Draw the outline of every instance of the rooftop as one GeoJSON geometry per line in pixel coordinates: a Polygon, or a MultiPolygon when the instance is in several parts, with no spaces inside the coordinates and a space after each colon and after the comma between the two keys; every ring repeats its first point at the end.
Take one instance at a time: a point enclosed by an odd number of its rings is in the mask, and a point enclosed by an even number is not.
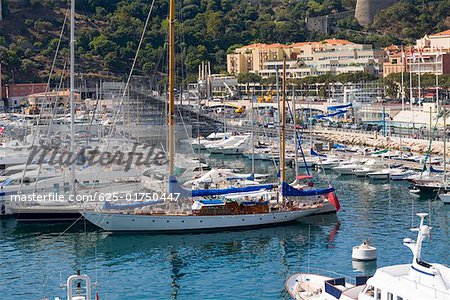
{"type": "Polygon", "coordinates": [[[285,48],[300,47],[308,45],[348,45],[355,44],[347,40],[339,39],[326,39],[319,42],[298,42],[288,45],[286,45],[279,43],[268,44],[264,43],[256,43],[248,45],[241,47],[244,49],[250,49],[261,48],[270,49],[285,48]]]}
{"type": "Polygon", "coordinates": [[[450,36],[450,28],[449,30],[444,31],[434,34],[428,36],[432,37],[446,36],[450,36]]]}
{"type": "Polygon", "coordinates": [[[332,38],[334,39],[326,39],[320,42],[323,44],[341,45],[344,45],[355,44],[347,40],[340,39],[336,39],[332,38]]]}

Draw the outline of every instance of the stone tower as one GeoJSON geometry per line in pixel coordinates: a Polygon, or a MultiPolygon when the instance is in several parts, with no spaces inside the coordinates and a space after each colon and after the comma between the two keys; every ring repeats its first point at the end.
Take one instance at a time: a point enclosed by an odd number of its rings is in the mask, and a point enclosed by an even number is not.
{"type": "Polygon", "coordinates": [[[399,0],[357,0],[355,12],[355,17],[361,25],[366,26],[372,23],[375,16],[377,12],[389,6],[398,1],[399,0]]]}

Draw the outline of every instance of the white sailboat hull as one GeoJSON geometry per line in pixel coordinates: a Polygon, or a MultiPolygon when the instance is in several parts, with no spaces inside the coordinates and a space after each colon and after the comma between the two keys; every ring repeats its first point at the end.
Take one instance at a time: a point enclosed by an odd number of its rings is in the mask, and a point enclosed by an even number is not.
{"type": "Polygon", "coordinates": [[[385,180],[389,179],[390,175],[389,173],[371,173],[367,174],[368,177],[374,180],[385,180]]]}
{"type": "Polygon", "coordinates": [[[160,232],[198,231],[234,229],[242,227],[250,227],[265,226],[285,223],[294,221],[298,219],[315,213],[316,209],[294,211],[274,212],[259,214],[228,215],[212,216],[176,215],[144,215],[100,212],[83,212],[84,217],[89,221],[99,227],[107,231],[137,231],[160,232]]]}
{"type": "Polygon", "coordinates": [[[450,194],[440,194],[438,195],[442,202],[446,204],[450,204],[450,194]]]}
{"type": "Polygon", "coordinates": [[[353,175],[353,170],[357,167],[350,167],[346,168],[334,168],[333,170],[339,174],[342,175],[353,175]]]}

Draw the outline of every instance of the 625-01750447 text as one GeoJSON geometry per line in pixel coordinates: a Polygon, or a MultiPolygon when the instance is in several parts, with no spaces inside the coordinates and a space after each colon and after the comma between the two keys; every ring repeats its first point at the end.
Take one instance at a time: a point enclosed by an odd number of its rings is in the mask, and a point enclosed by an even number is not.
{"type": "Polygon", "coordinates": [[[131,202],[154,201],[158,200],[177,201],[180,195],[179,193],[141,193],[137,192],[133,193],[105,193],[94,192],[87,194],[71,194],[67,195],[54,193],[42,194],[27,194],[11,195],[10,200],[14,202],[63,202],[67,201],[72,202],[105,202],[126,201],[131,202]]]}

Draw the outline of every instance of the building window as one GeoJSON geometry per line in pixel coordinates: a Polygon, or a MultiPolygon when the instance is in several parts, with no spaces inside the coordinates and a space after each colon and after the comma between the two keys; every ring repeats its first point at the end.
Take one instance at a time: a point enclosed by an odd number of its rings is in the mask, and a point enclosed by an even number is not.
{"type": "Polygon", "coordinates": [[[394,298],[393,299],[393,294],[389,292],[387,294],[387,300],[393,300],[394,298]]]}
{"type": "Polygon", "coordinates": [[[366,288],[365,295],[366,295],[370,297],[374,297],[374,288],[373,286],[369,286],[366,288]]]}
{"type": "Polygon", "coordinates": [[[376,292],[376,298],[377,300],[381,300],[381,294],[382,294],[380,289],[377,289],[376,292]]]}

